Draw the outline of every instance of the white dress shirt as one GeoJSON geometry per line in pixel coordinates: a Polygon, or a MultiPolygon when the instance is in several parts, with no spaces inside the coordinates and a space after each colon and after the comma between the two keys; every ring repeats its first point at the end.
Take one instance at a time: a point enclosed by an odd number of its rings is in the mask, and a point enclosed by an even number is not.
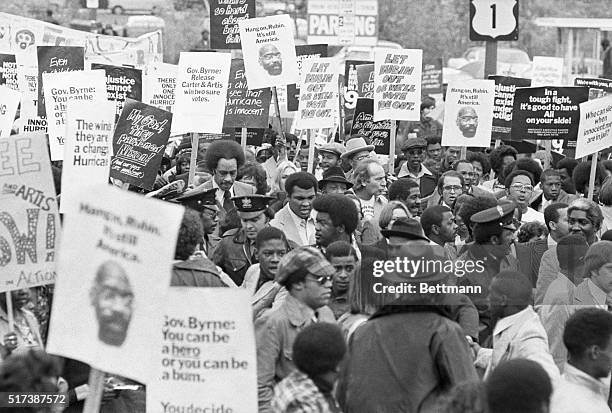
{"type": "Polygon", "coordinates": [[[550,413],[610,413],[611,411],[607,404],[609,383],[603,380],[599,380],[578,369],[570,364],[566,364],[564,372],[551,398],[550,413]]]}
{"type": "Polygon", "coordinates": [[[310,216],[306,219],[304,219],[295,214],[289,206],[288,210],[290,215],[294,222],[299,234],[301,241],[300,246],[306,246],[310,245],[310,238],[314,237],[315,229],[315,219],[316,213],[315,209],[311,210],[310,216]]]}

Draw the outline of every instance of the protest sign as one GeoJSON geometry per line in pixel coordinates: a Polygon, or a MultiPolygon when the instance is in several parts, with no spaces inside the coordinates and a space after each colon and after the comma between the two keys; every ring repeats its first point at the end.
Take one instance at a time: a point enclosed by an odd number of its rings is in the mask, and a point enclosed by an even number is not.
{"type": "Polygon", "coordinates": [[[367,98],[358,98],[354,113],[352,127],[350,133],[351,138],[359,136],[364,137],[371,138],[372,143],[375,147],[375,152],[384,155],[389,155],[389,138],[390,140],[392,122],[387,120],[383,121],[375,122],[373,120],[374,100],[367,98]]]}
{"type": "Polygon", "coordinates": [[[329,127],[334,127],[338,105],[338,75],[333,58],[311,58],[303,62],[303,72],[300,89],[298,127],[300,129],[317,129],[329,127]]]}
{"type": "Polygon", "coordinates": [[[100,69],[104,70],[106,77],[107,99],[112,102],[116,102],[116,119],[118,119],[126,100],[129,99],[142,101],[142,71],[138,69],[100,64],[94,64],[90,65],[92,70],[100,69]]]}
{"type": "Polygon", "coordinates": [[[0,138],[0,215],[0,288],[0,292],[37,286],[56,282],[55,259],[60,229],[60,222],[58,214],[52,175],[44,134],[16,135],[0,138]]]}
{"type": "Polygon", "coordinates": [[[576,159],[587,156],[610,147],[612,142],[612,96],[608,95],[599,99],[592,100],[580,103],[580,117],[575,156],[576,159]]]}
{"type": "Polygon", "coordinates": [[[561,86],[563,83],[563,73],[564,59],[559,57],[538,56],[534,56],[532,66],[531,85],[532,87],[547,86],[561,86]]]}
{"type": "Polygon", "coordinates": [[[388,119],[410,121],[420,121],[420,114],[422,63],[422,49],[384,49],[376,48],[375,53],[374,86],[374,120],[379,121],[388,119]]]}
{"type": "Polygon", "coordinates": [[[357,90],[359,98],[366,98],[373,99],[374,95],[374,64],[367,64],[363,65],[357,65],[357,90]]]}
{"type": "Polygon", "coordinates": [[[17,73],[17,69],[16,56],[13,54],[0,54],[0,85],[5,85],[11,89],[15,90],[19,90],[18,86],[17,73]]]}
{"type": "Polygon", "coordinates": [[[529,87],[531,82],[530,79],[519,78],[500,76],[489,76],[495,83],[495,97],[493,111],[492,139],[510,140],[510,135],[512,123],[513,105],[515,91],[517,87],[529,87]]]}
{"type": "Polygon", "coordinates": [[[238,21],[239,25],[246,76],[249,89],[258,89],[268,87],[284,86],[297,83],[299,79],[295,46],[292,25],[294,24],[289,15],[284,14],[238,21]]]}
{"type": "Polygon", "coordinates": [[[436,59],[431,59],[423,63],[423,67],[421,89],[423,95],[438,94],[442,94],[443,78],[443,58],[438,58],[436,59]]]}
{"type": "MultiPolygon", "coordinates": [[[[303,75],[302,71],[303,63],[306,59],[318,57],[327,57],[327,45],[298,45],[296,48],[297,63],[300,83],[303,75]]],[[[296,84],[287,85],[287,107],[288,111],[297,111],[299,106],[300,85],[296,84]]]]}
{"type": "Polygon", "coordinates": [[[79,200],[75,196],[82,187],[98,184],[108,183],[112,145],[112,141],[115,118],[115,103],[107,101],[101,102],[73,102],[68,102],[68,108],[66,116],[66,130],[64,146],[65,153],[62,171],[62,175],[60,213],[66,213],[72,209],[76,209],[79,200]]]}
{"type": "Polygon", "coordinates": [[[359,96],[359,88],[357,66],[371,64],[372,66],[374,62],[370,61],[356,60],[348,60],[345,62],[344,83],[345,88],[344,97],[344,106],[345,110],[354,110],[359,96]]]}
{"type": "Polygon", "coordinates": [[[17,91],[5,86],[0,86],[0,137],[5,137],[10,136],[12,128],[20,101],[22,95],[17,91]]]}
{"type": "Polygon", "coordinates": [[[495,93],[495,84],[493,80],[469,80],[449,84],[447,91],[445,102],[444,126],[442,136],[442,146],[490,147],[493,113],[493,108],[495,93]]]}
{"type": "Polygon", "coordinates": [[[515,92],[511,133],[511,140],[531,139],[550,140],[556,139],[563,140],[567,143],[571,141],[576,142],[580,117],[579,104],[588,100],[589,89],[585,87],[532,87],[530,88],[517,88],[515,92]]]}
{"type": "Polygon", "coordinates": [[[332,45],[346,44],[347,39],[352,44],[360,46],[376,46],[378,38],[378,0],[354,0],[354,7],[346,7],[347,1],[309,0],[308,5],[308,43],[324,43],[332,45]],[[354,28],[353,36],[348,36],[346,32],[350,27],[354,28]],[[350,13],[343,15],[348,10],[354,10],[354,16],[350,13]]]}
{"type": "Polygon", "coordinates": [[[44,79],[43,74],[50,73],[56,73],[76,71],[80,71],[84,70],[84,47],[55,46],[37,46],[38,77],[38,116],[46,116],[46,108],[44,90],[44,79]]]}
{"type": "Polygon", "coordinates": [[[244,63],[242,59],[232,59],[231,64],[224,121],[223,128],[240,128],[244,127],[263,128],[267,128],[268,124],[268,118],[271,100],[271,92],[269,88],[249,90],[246,80],[244,67],[244,63]]]}
{"type": "Polygon", "coordinates": [[[255,0],[242,0],[230,2],[226,0],[210,0],[210,45],[211,49],[240,49],[241,45],[241,41],[238,26],[238,21],[251,18],[256,16],[255,9],[255,0]]]}
{"type": "MultiPolygon", "coordinates": [[[[232,140],[237,142],[241,142],[241,136],[242,128],[223,128],[222,133],[220,134],[214,134],[208,133],[200,134],[201,139],[199,144],[201,148],[203,143],[208,143],[220,140],[232,140]]],[[[252,146],[262,146],[265,129],[257,128],[247,128],[247,140],[246,144],[252,146]]]]}
{"type": "Polygon", "coordinates": [[[150,346],[155,353],[152,358],[155,369],[147,383],[147,412],[188,411],[207,411],[211,405],[219,412],[257,412],[257,378],[255,341],[250,298],[245,290],[224,288],[194,288],[172,287],[163,303],[163,315],[156,324],[155,339],[150,346]]]}
{"type": "Polygon", "coordinates": [[[40,117],[37,115],[38,93],[38,71],[36,67],[18,65],[18,76],[19,88],[21,95],[20,121],[23,123],[19,131],[23,133],[41,131],[47,134],[47,122],[46,117],[40,117]]]}
{"type": "Polygon", "coordinates": [[[96,369],[147,383],[154,367],[150,362],[154,353],[151,344],[159,340],[156,329],[162,316],[160,303],[164,302],[170,282],[171,270],[178,230],[183,214],[182,207],[118,189],[109,185],[96,185],[81,189],[77,195],[78,205],[65,215],[61,248],[58,265],[58,280],[55,291],[46,350],[50,353],[78,360],[96,369]]]}
{"type": "Polygon", "coordinates": [[[383,155],[389,155],[390,153],[391,130],[393,126],[394,121],[390,120],[385,120],[383,121],[375,122],[375,125],[371,131],[369,136],[371,143],[375,147],[374,150],[376,154],[383,155]]]}
{"type": "Polygon", "coordinates": [[[111,160],[110,177],[148,190],[152,189],[170,134],[173,115],[169,112],[133,100],[127,99],[119,119],[116,125],[113,137],[113,151],[114,155],[111,160]]]}
{"type": "Polygon", "coordinates": [[[190,132],[209,133],[220,133],[223,125],[227,95],[228,82],[232,56],[228,53],[198,52],[189,53],[181,51],[178,68],[174,124],[173,131],[184,133],[190,132]]]}
{"type": "Polygon", "coordinates": [[[589,100],[595,99],[612,93],[612,80],[608,79],[600,78],[574,78],[574,86],[589,87],[589,100]]]}
{"type": "Polygon", "coordinates": [[[149,66],[143,79],[143,96],[142,101],[152,106],[171,112],[173,112],[175,103],[176,81],[178,70],[178,66],[164,63],[156,63],[149,66]]]}
{"type": "Polygon", "coordinates": [[[106,100],[106,84],[104,71],[100,70],[90,71],[48,73],[43,74],[44,82],[44,92],[47,99],[46,111],[48,126],[49,141],[51,150],[51,160],[62,160],[64,153],[63,145],[66,131],[65,122],[65,117],[68,101],[89,102],[102,102],[106,100]]]}

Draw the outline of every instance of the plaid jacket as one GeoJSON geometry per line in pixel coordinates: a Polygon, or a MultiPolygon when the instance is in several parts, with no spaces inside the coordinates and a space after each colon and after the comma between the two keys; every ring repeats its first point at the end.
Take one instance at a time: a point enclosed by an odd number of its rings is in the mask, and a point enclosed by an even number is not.
{"type": "Polygon", "coordinates": [[[331,413],[339,410],[331,407],[326,399],[313,382],[306,374],[296,370],[279,383],[274,390],[274,395],[271,405],[272,411],[276,413],[331,413]]]}

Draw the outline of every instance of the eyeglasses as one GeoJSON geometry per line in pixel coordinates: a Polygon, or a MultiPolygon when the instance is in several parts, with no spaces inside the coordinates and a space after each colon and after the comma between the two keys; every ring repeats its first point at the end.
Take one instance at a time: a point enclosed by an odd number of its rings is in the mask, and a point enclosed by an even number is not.
{"type": "Polygon", "coordinates": [[[443,186],[443,190],[451,192],[458,192],[463,190],[462,186],[452,185],[446,185],[448,186],[443,186]]]}
{"type": "Polygon", "coordinates": [[[315,281],[322,286],[326,284],[327,283],[332,281],[332,276],[318,276],[318,277],[312,274],[309,274],[315,281]]]}
{"type": "Polygon", "coordinates": [[[369,158],[369,155],[367,154],[362,154],[364,155],[355,156],[353,159],[356,161],[362,161],[369,158]]]}
{"type": "Polygon", "coordinates": [[[526,185],[518,183],[514,184],[513,184],[509,187],[517,191],[524,192],[532,192],[534,188],[533,187],[532,185],[526,185]]]}

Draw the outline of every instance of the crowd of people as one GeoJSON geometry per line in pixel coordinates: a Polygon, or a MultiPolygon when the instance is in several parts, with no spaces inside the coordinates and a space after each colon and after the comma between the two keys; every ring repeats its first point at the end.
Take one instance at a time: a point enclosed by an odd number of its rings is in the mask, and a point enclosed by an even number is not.
{"type": "MultiPolygon", "coordinates": [[[[570,158],[554,159],[548,152],[520,153],[512,146],[498,142],[485,151],[440,146],[442,125],[428,117],[435,101],[427,96],[421,105],[422,121],[401,126],[394,169],[380,160],[366,136],[330,136],[327,143],[315,149],[315,158],[310,171],[307,144],[294,135],[267,129],[262,146],[244,148],[232,140],[200,142],[195,164],[191,162],[191,140],[177,141],[164,158],[153,190],[143,194],[187,207],[178,234],[171,286],[241,288],[250,292],[256,341],[259,412],[344,412],[587,413],[610,412],[610,374],[612,367],[612,183],[612,162],[603,151],[599,158],[580,162],[570,158]],[[397,263],[430,263],[410,272],[397,263]],[[597,163],[594,183],[590,178],[591,162],[597,163]]],[[[0,391],[61,391],[69,394],[68,411],[80,411],[89,392],[87,384],[89,366],[74,360],[52,358],[44,350],[54,286],[12,291],[12,305],[15,328],[9,331],[7,300],[0,294],[0,391]]],[[[136,383],[138,391],[119,391],[106,385],[101,411],[144,411],[144,388],[136,383]]],[[[57,194],[61,195],[61,164],[53,165],[57,194]]]]}

